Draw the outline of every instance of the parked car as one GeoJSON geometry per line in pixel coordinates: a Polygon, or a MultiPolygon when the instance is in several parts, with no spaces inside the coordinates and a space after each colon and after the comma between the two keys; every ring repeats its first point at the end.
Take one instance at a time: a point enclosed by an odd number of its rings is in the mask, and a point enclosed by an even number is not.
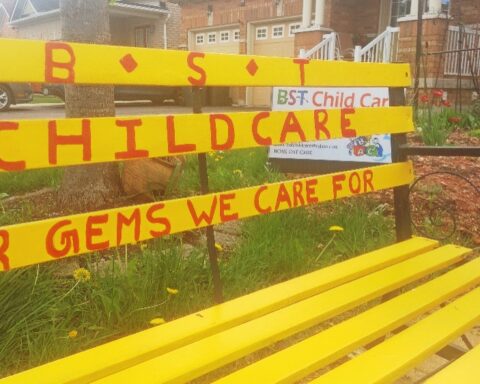
{"type": "MultiPolygon", "coordinates": [[[[156,104],[161,105],[165,100],[170,100],[179,105],[183,105],[184,101],[184,95],[181,87],[144,86],[115,86],[115,101],[149,100],[156,104]]],[[[59,84],[45,84],[43,87],[43,95],[53,95],[65,100],[65,93],[64,86],[59,84]]]]}
{"type": "Polygon", "coordinates": [[[33,98],[33,92],[30,84],[22,83],[0,83],[0,112],[8,110],[10,107],[12,105],[20,103],[31,102],[33,98]]]}

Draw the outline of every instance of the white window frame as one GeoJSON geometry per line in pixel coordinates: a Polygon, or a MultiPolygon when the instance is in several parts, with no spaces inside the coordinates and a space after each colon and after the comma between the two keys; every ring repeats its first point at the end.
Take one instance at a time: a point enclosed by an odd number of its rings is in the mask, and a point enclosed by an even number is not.
{"type": "Polygon", "coordinates": [[[264,40],[268,39],[268,28],[267,26],[263,26],[261,27],[257,27],[255,33],[256,40],[264,40]],[[264,36],[259,37],[259,33],[260,31],[264,31],[264,36]]]}
{"type": "Polygon", "coordinates": [[[203,45],[205,42],[205,33],[197,33],[195,36],[195,44],[198,45],[203,45]],[[198,39],[201,37],[202,39],[202,40],[200,43],[198,39]]]}
{"type": "Polygon", "coordinates": [[[221,43],[228,43],[230,40],[230,31],[220,31],[219,34],[219,38],[220,36],[219,41],[221,43]],[[223,40],[222,36],[223,34],[227,34],[227,39],[225,40],[223,40]]]}
{"type": "Polygon", "coordinates": [[[284,38],[285,36],[285,25],[281,24],[279,25],[273,25],[271,28],[271,38],[273,39],[277,39],[284,38]],[[275,29],[277,28],[281,28],[281,35],[277,36],[275,34],[275,29]]]}
{"type": "Polygon", "coordinates": [[[300,22],[296,22],[288,25],[288,36],[291,37],[295,36],[295,32],[293,31],[298,31],[300,29],[301,25],[301,23],[300,22]]]}
{"type": "Polygon", "coordinates": [[[209,32],[207,35],[207,44],[216,44],[217,40],[217,32],[209,32]],[[212,42],[210,39],[211,35],[212,36],[214,36],[214,38],[212,42]]]}
{"type": "Polygon", "coordinates": [[[232,41],[240,41],[240,30],[238,29],[236,29],[232,31],[232,41]],[[236,37],[237,35],[238,32],[238,38],[236,37]]]}

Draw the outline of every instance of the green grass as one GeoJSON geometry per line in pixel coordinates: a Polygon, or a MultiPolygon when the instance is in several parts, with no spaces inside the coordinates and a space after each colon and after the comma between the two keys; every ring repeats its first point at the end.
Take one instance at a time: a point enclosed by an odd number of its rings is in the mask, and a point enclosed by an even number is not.
{"type": "Polygon", "coordinates": [[[57,187],[60,181],[63,173],[61,168],[52,168],[50,169],[46,169],[32,170],[20,172],[4,173],[0,173],[0,193],[5,193],[9,195],[16,195],[36,191],[43,188],[50,187],[57,187]]]}
{"type": "Polygon", "coordinates": [[[44,104],[44,103],[48,104],[52,104],[63,103],[63,101],[59,98],[55,96],[46,96],[37,94],[33,94],[33,99],[31,103],[36,104],[44,104]]]}

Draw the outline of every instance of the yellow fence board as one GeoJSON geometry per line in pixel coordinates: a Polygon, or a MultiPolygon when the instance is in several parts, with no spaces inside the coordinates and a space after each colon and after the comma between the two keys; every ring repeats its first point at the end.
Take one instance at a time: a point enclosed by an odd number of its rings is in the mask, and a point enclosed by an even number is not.
{"type": "Polygon", "coordinates": [[[295,180],[206,195],[89,213],[0,228],[0,268],[4,270],[53,260],[73,255],[102,250],[116,246],[136,242],[166,235],[249,217],[361,194],[390,188],[411,183],[413,179],[413,168],[411,162],[404,162],[295,180]]]}
{"type": "MultiPolygon", "coordinates": [[[[163,383],[185,383],[211,371],[294,334],[300,332],[368,301],[372,300],[436,271],[443,269],[465,258],[464,252],[443,252],[441,248],[385,269],[269,314],[173,351],[94,382],[105,384],[137,382],[144,384],[163,383]]],[[[351,383],[353,381],[345,380],[341,384],[351,383]]],[[[264,383],[256,380],[252,383],[264,383]]]]}
{"type": "Polygon", "coordinates": [[[405,87],[411,84],[409,64],[358,63],[338,61],[310,61],[303,59],[220,54],[126,47],[25,40],[0,39],[0,50],[2,57],[0,64],[0,82],[31,82],[93,84],[116,84],[202,86],[370,86],[405,87]]]}
{"type": "MultiPolygon", "coordinates": [[[[293,383],[339,359],[358,348],[383,336],[429,310],[433,309],[445,301],[458,295],[476,285],[480,282],[480,259],[476,259],[402,295],[377,306],[372,309],[341,323],[275,354],[242,369],[216,382],[216,384],[240,384],[257,382],[262,384],[277,383],[293,383]]],[[[459,252],[465,254],[470,253],[469,249],[461,248],[450,245],[436,250],[436,252],[459,252]]],[[[443,383],[455,383],[454,379],[443,383]]]]}
{"type": "Polygon", "coordinates": [[[393,107],[391,108],[370,108],[283,112],[255,112],[175,115],[169,116],[139,116],[110,118],[58,119],[7,121],[0,120],[0,171],[7,171],[102,162],[106,162],[149,157],[161,157],[173,155],[235,149],[276,144],[332,139],[346,137],[365,136],[381,133],[401,133],[413,131],[412,112],[411,107],[393,107]]]}
{"type": "MultiPolygon", "coordinates": [[[[311,382],[315,384],[344,384],[353,381],[357,384],[386,383],[393,383],[421,362],[470,329],[480,321],[480,287],[458,299],[412,326],[387,340],[356,358],[346,363],[311,382]]],[[[464,383],[456,380],[452,383],[464,383]]]]}
{"type": "Polygon", "coordinates": [[[280,283],[238,298],[184,317],[157,327],[124,337],[102,345],[29,370],[1,380],[0,384],[21,384],[33,382],[37,384],[66,383],[87,383],[184,346],[256,318],[370,274],[384,269],[434,249],[439,245],[437,241],[416,237],[330,266],[285,282],[280,283]]]}

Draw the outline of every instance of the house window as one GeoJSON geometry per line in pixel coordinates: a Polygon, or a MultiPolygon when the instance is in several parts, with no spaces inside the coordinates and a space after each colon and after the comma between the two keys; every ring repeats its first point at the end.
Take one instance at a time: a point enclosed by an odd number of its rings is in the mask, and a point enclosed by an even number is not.
{"type": "Polygon", "coordinates": [[[284,36],[284,27],[283,25],[279,25],[277,26],[273,26],[272,29],[272,38],[283,38],[284,36]]]}
{"type": "Polygon", "coordinates": [[[228,42],[230,39],[230,32],[228,31],[223,31],[221,32],[220,33],[220,42],[228,42]]]}
{"type": "Polygon", "coordinates": [[[150,42],[150,33],[151,29],[148,25],[143,27],[139,27],[135,28],[135,46],[138,47],[148,47],[150,42]]]}
{"type": "Polygon", "coordinates": [[[234,30],[233,33],[233,41],[239,41],[240,39],[240,30],[234,30]]]}
{"type": "Polygon", "coordinates": [[[294,23],[289,25],[289,37],[293,37],[296,31],[300,29],[301,25],[301,23],[294,23]]]}
{"type": "Polygon", "coordinates": [[[268,29],[267,27],[260,27],[256,29],[256,39],[258,40],[262,40],[267,39],[268,29]]]}
{"type": "Polygon", "coordinates": [[[392,2],[391,13],[390,26],[394,27],[398,25],[398,19],[405,16],[410,14],[411,6],[411,0],[393,0],[392,2]]]}
{"type": "Polygon", "coordinates": [[[205,35],[203,33],[201,34],[197,34],[196,37],[196,43],[197,45],[201,45],[204,44],[205,39],[205,35]]]}
{"type": "Polygon", "coordinates": [[[208,34],[208,38],[207,40],[209,44],[213,44],[216,43],[216,32],[213,32],[208,34]]]}

